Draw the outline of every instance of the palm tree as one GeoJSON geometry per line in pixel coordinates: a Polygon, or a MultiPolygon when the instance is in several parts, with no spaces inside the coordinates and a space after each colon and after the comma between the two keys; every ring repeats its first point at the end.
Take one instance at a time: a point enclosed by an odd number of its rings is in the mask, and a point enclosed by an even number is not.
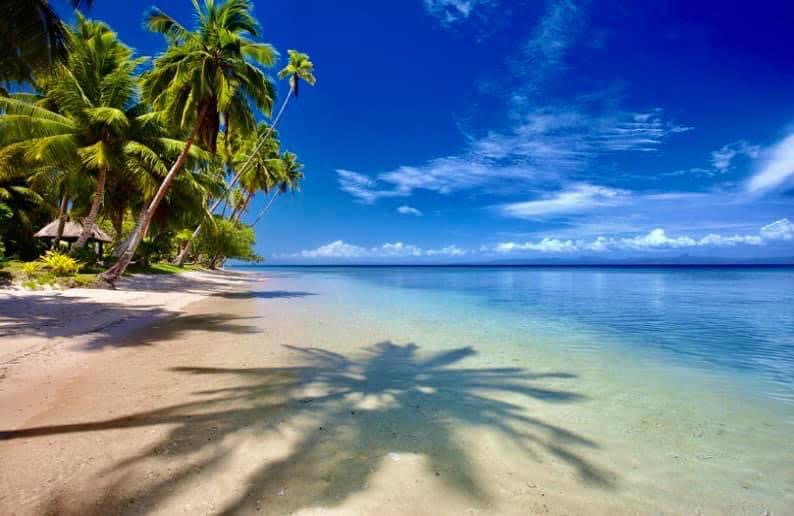
{"type": "MultiPolygon", "coordinates": [[[[227,191],[232,189],[252,164],[262,148],[271,137],[274,130],[293,95],[297,98],[301,80],[312,86],[316,84],[316,79],[313,72],[315,67],[307,54],[294,50],[288,50],[288,64],[277,74],[280,79],[289,78],[289,91],[273,122],[257,144],[244,164],[237,169],[236,173],[227,187],[227,191]]],[[[190,241],[179,255],[176,263],[181,267],[184,263],[191,247],[190,241]]],[[[213,213],[225,199],[220,197],[210,209],[213,213]]],[[[193,238],[197,238],[201,231],[200,225],[193,231],[193,238]]],[[[273,203],[272,198],[267,206],[273,203]]]]}
{"type": "Polygon", "coordinates": [[[267,194],[274,188],[287,179],[279,151],[279,142],[270,138],[270,144],[260,151],[260,156],[249,171],[241,177],[240,182],[242,194],[242,201],[229,218],[238,223],[247,210],[250,203],[257,192],[261,191],[267,194]]]}
{"type": "Polygon", "coordinates": [[[164,34],[169,42],[167,50],[156,59],[154,68],[144,76],[144,94],[156,110],[164,112],[173,126],[189,133],[184,148],[168,172],[139,222],[126,249],[115,264],[99,277],[112,285],[123,273],[131,260],[155,211],[184,164],[193,143],[197,141],[214,153],[222,118],[227,128],[231,126],[255,127],[252,104],[266,114],[270,114],[275,93],[272,83],[262,69],[274,64],[277,54],[271,45],[252,41],[248,37],[258,37],[259,25],[251,13],[252,7],[250,0],[204,0],[203,6],[194,0],[194,7],[198,22],[195,31],[189,31],[162,10],[153,7],[146,19],[146,24],[150,30],[164,34]]]}
{"type": "MultiPolygon", "coordinates": [[[[122,170],[129,155],[142,152],[151,153],[145,142],[133,140],[134,128],[139,128],[143,122],[134,120],[140,111],[135,105],[137,82],[134,71],[141,61],[132,59],[132,51],[118,40],[117,35],[104,23],[87,20],[79,15],[75,27],[67,32],[70,50],[68,61],[57,66],[53,77],[44,83],[45,98],[32,104],[30,96],[0,98],[0,126],[2,130],[0,160],[8,164],[14,156],[18,157],[17,163],[38,170],[78,169],[96,175],[96,185],[89,211],[83,222],[83,230],[75,245],[77,249],[84,246],[92,232],[103,200],[106,181],[109,173],[122,170]]],[[[146,137],[147,131],[138,131],[138,136],[146,137]]]]}
{"type": "MultiPolygon", "coordinates": [[[[269,191],[270,186],[282,179],[280,172],[279,151],[280,144],[278,138],[274,136],[264,139],[263,134],[273,134],[269,126],[260,122],[255,133],[243,133],[237,129],[231,137],[227,131],[225,140],[229,142],[224,148],[223,154],[227,170],[234,172],[236,177],[242,177],[247,194],[241,206],[233,212],[231,218],[245,211],[252,196],[257,190],[269,191]],[[244,175],[239,172],[242,163],[253,163],[253,168],[249,168],[244,175]],[[268,145],[259,145],[260,141],[268,145]]],[[[175,263],[179,266],[183,266],[192,248],[192,241],[200,235],[203,225],[199,224],[192,233],[192,237],[182,249],[179,254],[175,263]]],[[[228,191],[224,191],[223,195],[219,196],[211,207],[209,212],[214,213],[227,196],[228,191]]]]}
{"type": "MultiPolygon", "coordinates": [[[[67,55],[67,31],[57,14],[51,6],[48,0],[3,0],[0,4],[0,18],[3,22],[0,26],[0,82],[32,82],[35,74],[48,68],[56,62],[64,60],[67,55]]],[[[81,6],[90,7],[93,2],[89,0],[70,0],[71,7],[76,8],[81,6]]]]}
{"type": "Polygon", "coordinates": [[[290,87],[283,103],[271,125],[269,130],[260,140],[260,142],[251,154],[251,158],[240,168],[237,174],[230,183],[228,189],[233,188],[240,177],[247,169],[260,149],[271,135],[286,108],[291,97],[293,96],[297,98],[300,82],[303,81],[312,86],[316,84],[316,79],[313,73],[315,67],[307,54],[299,52],[296,50],[288,50],[288,64],[278,72],[279,79],[289,78],[289,83],[290,87]]]}
{"type": "Polygon", "coordinates": [[[276,192],[272,195],[268,203],[260,212],[251,227],[255,227],[256,225],[268,211],[277,197],[289,191],[297,191],[300,187],[300,181],[305,177],[302,171],[303,165],[298,162],[296,154],[289,152],[285,152],[281,160],[283,165],[281,167],[284,178],[278,185],[276,192]]]}
{"type": "Polygon", "coordinates": [[[11,173],[0,166],[0,216],[6,215],[0,227],[0,245],[5,241],[7,248],[14,249],[22,259],[28,259],[36,256],[35,252],[34,225],[42,221],[42,215],[46,216],[44,220],[48,219],[53,210],[43,197],[29,187],[26,177],[11,173]]]}

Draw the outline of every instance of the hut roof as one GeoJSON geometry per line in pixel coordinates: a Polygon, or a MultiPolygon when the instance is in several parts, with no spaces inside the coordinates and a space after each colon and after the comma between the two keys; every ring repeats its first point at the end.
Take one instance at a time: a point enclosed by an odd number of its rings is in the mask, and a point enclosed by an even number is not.
{"type": "MultiPolygon", "coordinates": [[[[74,240],[78,239],[83,230],[83,226],[79,221],[73,220],[67,220],[64,227],[62,239],[67,240],[74,240]]],[[[58,220],[56,219],[43,228],[38,231],[34,236],[40,238],[55,238],[57,233],[58,225],[58,220]]],[[[89,240],[104,242],[112,242],[112,239],[103,231],[95,225],[89,240]]]]}

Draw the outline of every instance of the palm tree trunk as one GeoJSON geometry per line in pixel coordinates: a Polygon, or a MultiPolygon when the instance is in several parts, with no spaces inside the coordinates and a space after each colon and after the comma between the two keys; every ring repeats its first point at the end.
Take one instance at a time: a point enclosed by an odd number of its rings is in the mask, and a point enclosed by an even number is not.
{"type": "Polygon", "coordinates": [[[280,193],[281,192],[277,191],[276,192],[271,198],[268,203],[265,207],[259,214],[255,220],[252,225],[252,227],[255,227],[256,225],[261,219],[269,210],[271,206],[280,193]]]}
{"type": "Polygon", "coordinates": [[[104,195],[107,172],[104,166],[100,166],[99,168],[96,188],[88,216],[83,220],[82,231],[78,239],[74,245],[73,250],[78,250],[84,247],[91,236],[93,232],[100,207],[104,198],[104,195]]]}
{"type": "MultiPolygon", "coordinates": [[[[214,213],[225,199],[225,194],[231,190],[239,180],[242,174],[247,168],[270,136],[278,123],[293,93],[293,89],[291,87],[289,92],[271,125],[252,153],[248,160],[240,167],[230,183],[226,188],[224,194],[219,197],[210,209],[210,213],[214,213]]],[[[202,227],[200,223],[194,231],[191,241],[188,242],[176,260],[176,264],[182,267],[192,246],[192,240],[196,238],[200,233],[202,227]]]]}
{"type": "Polygon", "coordinates": [[[235,222],[239,222],[241,218],[248,208],[252,198],[253,193],[249,191],[246,194],[246,198],[243,204],[230,215],[230,220],[235,222]]]}
{"type": "Polygon", "coordinates": [[[66,212],[68,205],[68,196],[64,194],[60,203],[58,219],[58,224],[56,232],[56,236],[53,243],[53,249],[58,250],[60,242],[62,238],[65,225],[66,221],[66,212]]]}
{"type": "MultiPolygon", "coordinates": [[[[129,244],[134,233],[134,229],[113,249],[112,256],[115,258],[119,258],[129,245],[129,244]]],[[[140,211],[138,216],[136,220],[136,229],[139,225],[142,227],[144,218],[146,214],[146,203],[140,211]]]]}
{"type": "Polygon", "coordinates": [[[191,239],[187,241],[184,247],[179,254],[175,263],[177,266],[181,267],[183,266],[192,247],[192,243],[198,236],[202,228],[202,224],[199,224],[194,231],[191,237],[191,239]]]}
{"type": "Polygon", "coordinates": [[[164,197],[177,174],[182,168],[187,160],[188,154],[199,129],[203,122],[208,108],[204,106],[199,114],[194,127],[179,156],[164,179],[150,205],[145,210],[132,234],[130,241],[126,249],[112,267],[100,275],[100,279],[108,283],[113,287],[115,282],[124,272],[132,259],[137,248],[144,236],[146,231],[157,208],[164,197]]]}

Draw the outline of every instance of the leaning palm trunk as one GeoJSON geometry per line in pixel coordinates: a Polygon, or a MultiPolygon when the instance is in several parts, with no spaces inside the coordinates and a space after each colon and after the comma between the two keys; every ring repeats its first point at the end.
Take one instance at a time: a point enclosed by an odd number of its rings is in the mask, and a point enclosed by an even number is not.
{"type": "Polygon", "coordinates": [[[56,233],[56,237],[53,243],[53,249],[58,250],[60,242],[63,236],[66,220],[66,212],[68,205],[68,196],[64,195],[62,198],[59,209],[58,222],[56,233]]]}
{"type": "Polygon", "coordinates": [[[104,166],[100,166],[99,169],[96,189],[92,201],[88,216],[83,221],[83,225],[81,233],[73,248],[75,250],[82,249],[92,235],[101,204],[104,198],[105,187],[107,172],[104,166]]]}
{"type": "MultiPolygon", "coordinates": [[[[279,121],[293,93],[293,88],[290,88],[286,97],[273,122],[252,153],[246,162],[240,167],[230,183],[226,188],[224,194],[232,189],[239,180],[245,170],[248,168],[255,157],[272,133],[279,121]]],[[[180,253],[175,263],[179,266],[183,266],[192,247],[192,242],[201,232],[202,225],[200,223],[194,231],[191,240],[187,242],[184,249],[180,253]]],[[[217,208],[223,203],[226,195],[221,195],[211,208],[210,213],[214,213],[217,208]]]]}
{"type": "Polygon", "coordinates": [[[273,203],[280,193],[281,192],[277,191],[271,198],[268,203],[259,214],[252,224],[253,228],[269,210],[273,203]]]}
{"type": "MultiPolygon", "coordinates": [[[[126,235],[123,240],[120,240],[115,247],[112,253],[113,257],[118,259],[128,247],[130,243],[135,232],[135,230],[126,235]]],[[[143,227],[144,223],[144,219],[146,215],[146,205],[144,202],[144,207],[140,211],[138,216],[136,220],[136,230],[139,226],[143,227]]]]}
{"type": "Polygon", "coordinates": [[[100,279],[115,287],[114,283],[124,272],[132,259],[150,224],[153,216],[160,203],[165,196],[172,182],[185,163],[194,140],[204,120],[207,108],[203,107],[191,133],[181,153],[161,184],[153,200],[140,218],[127,247],[113,266],[100,275],[100,279]]]}
{"type": "Polygon", "coordinates": [[[199,235],[202,228],[202,224],[199,224],[196,228],[192,234],[191,239],[186,242],[184,247],[179,254],[175,263],[177,266],[181,267],[183,266],[192,247],[192,241],[196,239],[199,235]]]}
{"type": "Polygon", "coordinates": [[[243,204],[231,214],[230,219],[236,223],[240,221],[245,212],[247,211],[253,196],[253,193],[249,191],[246,195],[246,198],[243,204]]]}

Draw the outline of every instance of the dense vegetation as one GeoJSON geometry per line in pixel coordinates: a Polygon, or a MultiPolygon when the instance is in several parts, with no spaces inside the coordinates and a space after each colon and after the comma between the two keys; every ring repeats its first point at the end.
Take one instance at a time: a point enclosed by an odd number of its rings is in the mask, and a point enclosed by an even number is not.
{"type": "MultiPolygon", "coordinates": [[[[99,278],[111,284],[132,264],[147,265],[159,262],[196,263],[213,269],[228,259],[259,260],[254,251],[254,229],[276,196],[297,189],[304,175],[296,154],[283,150],[275,127],[292,97],[297,97],[300,82],[314,85],[313,65],[307,55],[291,49],[278,77],[287,80],[290,87],[275,117],[271,118],[276,101],[276,87],[268,72],[278,64],[279,53],[263,40],[250,0],[206,0],[193,2],[196,24],[191,30],[155,6],[144,15],[144,27],[163,36],[167,46],[154,60],[136,55],[107,24],[77,12],[74,24],[67,27],[45,0],[8,0],[0,10],[6,22],[0,32],[0,210],[0,268],[7,258],[31,262],[23,272],[31,278],[45,269],[54,276],[73,275],[80,269],[101,272],[99,278]],[[264,210],[255,215],[253,225],[242,222],[258,192],[271,196],[264,210]],[[96,228],[113,239],[100,256],[93,242],[96,228]],[[50,240],[34,237],[35,232],[57,219],[56,232],[50,240]],[[82,223],[79,237],[66,238],[67,220],[82,223]]],[[[88,7],[92,2],[72,2],[75,9],[88,7]]]]}

